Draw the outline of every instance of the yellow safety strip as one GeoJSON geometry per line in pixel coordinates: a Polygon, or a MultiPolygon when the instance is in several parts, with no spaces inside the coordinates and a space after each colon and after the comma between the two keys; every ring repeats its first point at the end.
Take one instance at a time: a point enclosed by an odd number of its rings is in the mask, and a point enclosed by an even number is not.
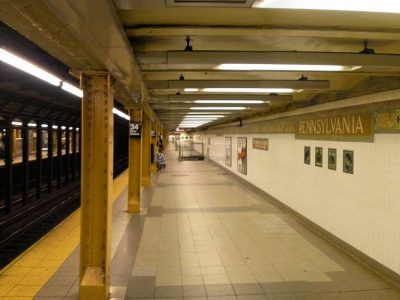
{"type": "MultiPolygon", "coordinates": [[[[54,274],[78,245],[80,241],[80,208],[71,214],[71,215],[25,251],[0,271],[0,299],[5,299],[9,300],[18,299],[33,299],[40,290],[54,274]]],[[[127,185],[128,181],[128,170],[126,170],[113,181],[113,189],[112,198],[114,202],[123,191],[127,185]]]]}

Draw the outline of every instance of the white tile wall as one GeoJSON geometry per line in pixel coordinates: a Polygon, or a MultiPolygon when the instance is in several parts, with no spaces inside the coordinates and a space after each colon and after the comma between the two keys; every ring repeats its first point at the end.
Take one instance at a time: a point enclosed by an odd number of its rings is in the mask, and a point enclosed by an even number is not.
{"type": "Polygon", "coordinates": [[[292,134],[270,134],[262,135],[258,134],[242,135],[227,135],[232,137],[233,160],[232,167],[227,167],[224,162],[225,136],[203,136],[205,141],[211,137],[210,158],[225,167],[230,169],[239,175],[313,221],[330,232],[399,274],[400,268],[400,135],[392,134],[376,134],[374,143],[366,143],[296,140],[292,134]],[[247,176],[237,172],[236,156],[237,136],[246,136],[248,140],[248,155],[247,176]],[[343,150],[354,150],[354,175],[348,174],[342,172],[342,162],[343,150]],[[269,138],[269,151],[252,149],[252,137],[264,137],[269,138]],[[327,166],[327,156],[328,148],[337,148],[337,171],[329,170],[327,166]],[[323,147],[323,168],[315,166],[315,146],[323,147]],[[303,163],[304,146],[311,146],[311,164],[307,165],[303,163]]]}

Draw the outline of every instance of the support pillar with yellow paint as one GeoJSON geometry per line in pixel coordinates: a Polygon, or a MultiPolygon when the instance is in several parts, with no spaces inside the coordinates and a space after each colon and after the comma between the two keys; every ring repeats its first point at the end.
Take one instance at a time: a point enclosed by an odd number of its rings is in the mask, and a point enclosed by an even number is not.
{"type": "Polygon", "coordinates": [[[149,186],[151,183],[151,175],[150,171],[151,163],[150,159],[151,149],[151,127],[150,118],[145,114],[143,114],[142,131],[142,168],[141,185],[144,186],[149,186]]]}
{"type": "Polygon", "coordinates": [[[141,127],[142,125],[142,108],[131,108],[129,112],[131,120],[130,119],[129,156],[129,171],[128,194],[128,213],[140,213],[140,196],[141,182],[142,160],[142,142],[143,136],[141,127]]]}
{"type": "Polygon", "coordinates": [[[155,120],[152,124],[152,133],[151,142],[153,146],[152,149],[153,161],[151,165],[151,172],[154,174],[158,173],[157,172],[157,158],[156,160],[157,152],[157,129],[158,131],[157,125],[157,121],[155,120]]]}
{"type": "Polygon", "coordinates": [[[96,299],[100,300],[109,298],[110,266],[110,249],[111,219],[112,215],[111,202],[113,171],[113,79],[108,72],[89,71],[81,74],[81,86],[83,90],[81,135],[82,133],[81,166],[81,235],[80,258],[80,286],[79,291],[80,299],[96,299]]]}

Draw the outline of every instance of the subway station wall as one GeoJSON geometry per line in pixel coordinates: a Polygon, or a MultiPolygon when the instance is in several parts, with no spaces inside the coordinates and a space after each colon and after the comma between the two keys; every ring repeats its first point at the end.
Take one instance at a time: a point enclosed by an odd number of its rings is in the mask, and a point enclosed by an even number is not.
{"type": "Polygon", "coordinates": [[[206,154],[208,147],[209,159],[228,169],[272,196],[339,238],[398,274],[400,274],[400,217],[400,134],[375,134],[373,142],[349,142],[295,139],[295,134],[251,134],[242,133],[224,135],[206,134],[202,135],[206,154]],[[237,162],[238,152],[237,147],[238,137],[247,137],[247,176],[237,170],[237,162]],[[354,173],[350,174],[343,172],[343,150],[352,150],[354,154],[354,173]],[[232,166],[227,166],[225,162],[225,137],[232,137],[232,166]],[[253,149],[252,138],[267,138],[269,143],[269,151],[253,149]],[[334,148],[337,152],[337,163],[336,170],[328,169],[328,148],[334,148]],[[323,147],[322,168],[315,165],[315,147],[323,147]],[[304,164],[304,149],[307,145],[311,148],[311,157],[310,164],[304,164]]]}

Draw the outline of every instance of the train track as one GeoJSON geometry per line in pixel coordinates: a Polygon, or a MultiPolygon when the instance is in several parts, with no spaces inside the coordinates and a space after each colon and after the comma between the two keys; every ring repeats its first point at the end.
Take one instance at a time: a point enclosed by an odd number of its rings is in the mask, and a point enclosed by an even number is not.
{"type": "MultiPolygon", "coordinates": [[[[11,214],[4,216],[0,218],[0,268],[4,267],[38,240],[50,231],[73,212],[80,206],[80,182],[76,181],[67,185],[48,195],[44,196],[37,200],[17,209],[11,214]]],[[[122,157],[115,160],[114,177],[116,177],[126,169],[127,161],[127,157],[122,157]]]]}

